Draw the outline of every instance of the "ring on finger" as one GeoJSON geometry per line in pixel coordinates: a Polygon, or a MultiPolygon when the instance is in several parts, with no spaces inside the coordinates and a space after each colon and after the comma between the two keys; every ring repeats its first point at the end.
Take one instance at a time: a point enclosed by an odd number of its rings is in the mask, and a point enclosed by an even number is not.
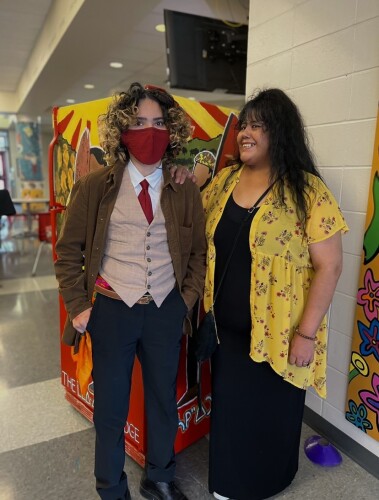
{"type": "Polygon", "coordinates": [[[303,362],[302,366],[305,367],[309,366],[310,364],[310,362],[303,362]]]}

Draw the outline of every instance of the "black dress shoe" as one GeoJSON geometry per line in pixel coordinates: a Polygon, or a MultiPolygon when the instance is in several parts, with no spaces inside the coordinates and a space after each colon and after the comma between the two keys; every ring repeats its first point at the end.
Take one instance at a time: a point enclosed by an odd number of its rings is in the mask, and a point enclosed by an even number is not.
{"type": "Polygon", "coordinates": [[[140,494],[145,498],[152,500],[189,500],[178,488],[173,481],[169,482],[156,482],[149,479],[144,474],[141,480],[140,485],[140,494]]]}

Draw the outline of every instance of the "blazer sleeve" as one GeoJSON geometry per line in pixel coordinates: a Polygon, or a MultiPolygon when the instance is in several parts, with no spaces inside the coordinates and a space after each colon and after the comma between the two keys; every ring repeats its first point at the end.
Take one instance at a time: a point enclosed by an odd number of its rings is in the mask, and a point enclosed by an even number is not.
{"type": "Polygon", "coordinates": [[[65,211],[63,225],[56,246],[57,259],[55,263],[55,269],[56,275],[59,285],[59,291],[62,297],[70,319],[73,320],[78,314],[92,306],[91,302],[88,298],[87,293],[86,274],[84,270],[84,254],[86,243],[86,237],[88,206],[88,192],[86,178],[81,178],[73,187],[68,205],[65,211]]]}
{"type": "Polygon", "coordinates": [[[203,207],[199,189],[192,184],[193,202],[192,209],[193,211],[192,215],[193,227],[191,247],[190,255],[186,271],[182,285],[182,293],[188,309],[192,309],[198,299],[203,297],[206,263],[206,249],[205,226],[205,220],[203,207]]]}

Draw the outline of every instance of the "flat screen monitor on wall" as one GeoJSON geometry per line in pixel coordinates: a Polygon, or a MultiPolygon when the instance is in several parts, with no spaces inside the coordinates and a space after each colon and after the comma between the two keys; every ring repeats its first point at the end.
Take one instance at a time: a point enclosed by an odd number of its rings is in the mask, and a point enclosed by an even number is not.
{"type": "Polygon", "coordinates": [[[221,91],[234,94],[245,94],[247,55],[247,42],[248,26],[195,15],[168,10],[164,10],[164,16],[166,31],[166,45],[170,87],[203,91],[221,91]]]}

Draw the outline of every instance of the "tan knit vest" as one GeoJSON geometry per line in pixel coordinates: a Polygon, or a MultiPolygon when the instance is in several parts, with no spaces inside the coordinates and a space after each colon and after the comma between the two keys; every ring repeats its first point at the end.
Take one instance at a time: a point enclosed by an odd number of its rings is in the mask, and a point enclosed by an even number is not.
{"type": "Polygon", "coordinates": [[[157,206],[152,223],[149,226],[138,199],[126,168],[114,208],[111,216],[107,234],[107,240],[101,266],[100,273],[103,277],[129,307],[133,306],[144,293],[149,292],[152,296],[158,308],[175,285],[174,271],[169,251],[164,217],[160,205],[157,206]]]}

